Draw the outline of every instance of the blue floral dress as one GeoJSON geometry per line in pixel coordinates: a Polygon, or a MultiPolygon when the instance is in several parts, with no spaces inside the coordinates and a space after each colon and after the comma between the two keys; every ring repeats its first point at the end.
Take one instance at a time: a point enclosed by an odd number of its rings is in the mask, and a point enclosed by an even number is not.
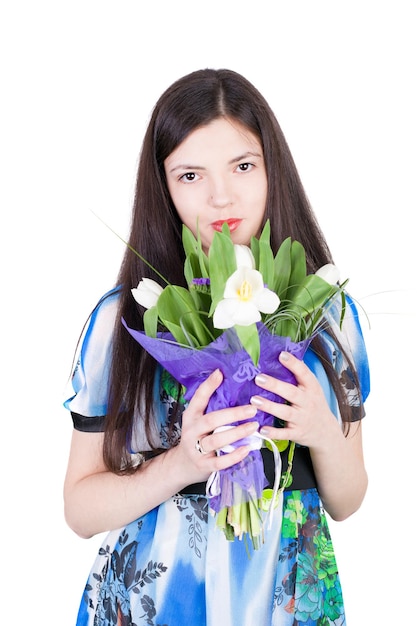
{"type": "MultiPolygon", "coordinates": [[[[309,485],[307,489],[289,489],[284,492],[283,504],[266,530],[264,545],[255,551],[243,540],[227,541],[210,511],[208,497],[203,493],[179,493],[123,528],[111,531],[104,540],[88,577],[75,626],[296,626],[340,626],[346,624],[342,593],[333,547],[325,514],[316,487],[309,485]]],[[[102,430],[106,407],[110,349],[118,296],[116,289],[105,296],[96,308],[85,331],[65,404],[71,412],[75,428],[91,432],[102,430]]],[[[369,373],[366,352],[355,306],[349,299],[349,308],[339,337],[352,357],[359,374],[360,390],[355,387],[342,354],[329,342],[329,354],[344,385],[350,404],[359,409],[360,395],[364,401],[369,393],[369,373]]],[[[181,433],[180,423],[173,431],[168,429],[169,417],[175,401],[173,383],[168,374],[159,368],[155,380],[155,400],[158,411],[155,429],[162,447],[173,446],[181,433]]],[[[320,380],[335,418],[340,419],[336,400],[318,359],[309,350],[304,360],[320,380]]],[[[133,454],[142,454],[149,450],[139,415],[134,423],[133,454]]],[[[294,466],[300,452],[296,449],[294,466]]],[[[357,419],[364,417],[357,410],[357,419]]]]}

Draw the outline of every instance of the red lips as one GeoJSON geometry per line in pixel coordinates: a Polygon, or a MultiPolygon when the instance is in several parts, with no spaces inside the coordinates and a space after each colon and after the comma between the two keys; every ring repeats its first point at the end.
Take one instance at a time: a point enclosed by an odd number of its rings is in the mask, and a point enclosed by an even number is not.
{"type": "Polygon", "coordinates": [[[238,227],[240,224],[242,220],[237,218],[229,218],[231,219],[219,220],[218,220],[212,223],[212,226],[215,231],[221,232],[223,224],[227,223],[231,232],[235,231],[238,227]]]}

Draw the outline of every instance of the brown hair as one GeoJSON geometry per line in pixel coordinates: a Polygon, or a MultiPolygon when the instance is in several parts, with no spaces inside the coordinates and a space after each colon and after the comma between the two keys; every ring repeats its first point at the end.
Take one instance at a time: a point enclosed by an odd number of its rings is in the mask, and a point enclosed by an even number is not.
{"type": "MultiPolygon", "coordinates": [[[[265,99],[249,81],[237,73],[226,69],[203,69],[180,78],[162,94],[153,111],[143,142],[139,163],[130,232],[129,244],[173,284],[184,284],[183,267],[184,258],[181,237],[182,225],[168,192],[163,162],[192,131],[222,116],[239,121],[258,137],[263,148],[268,184],[267,200],[264,221],[270,219],[272,248],[275,252],[283,240],[289,236],[301,242],[306,251],[308,269],[312,272],[333,260],[327,244],[310,206],[283,133],[274,114],[265,99]]],[[[111,471],[134,471],[127,448],[133,426],[133,416],[139,405],[146,407],[141,412],[150,446],[154,447],[151,437],[151,432],[155,362],[130,336],[120,323],[121,316],[134,328],[142,328],[142,311],[132,297],[130,290],[144,277],[159,278],[135,255],[127,248],[116,283],[121,286],[120,305],[114,333],[109,405],[104,442],[104,460],[111,471]]],[[[318,338],[313,346],[323,364],[338,399],[343,420],[348,423],[351,418],[342,388],[318,338]]]]}

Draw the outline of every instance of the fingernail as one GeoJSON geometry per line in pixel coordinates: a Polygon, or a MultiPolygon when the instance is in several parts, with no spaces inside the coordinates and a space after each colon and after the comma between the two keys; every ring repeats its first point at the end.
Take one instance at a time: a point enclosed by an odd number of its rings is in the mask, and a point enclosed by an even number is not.
{"type": "Polygon", "coordinates": [[[262,374],[257,374],[255,378],[255,383],[258,384],[262,384],[266,383],[266,377],[262,374]]]}
{"type": "Polygon", "coordinates": [[[284,361],[288,361],[290,356],[288,352],[284,351],[280,353],[280,359],[284,361]]]}
{"type": "Polygon", "coordinates": [[[264,435],[265,436],[269,436],[269,429],[265,427],[262,427],[260,430],[260,434],[264,435]]]}
{"type": "Polygon", "coordinates": [[[249,423],[251,426],[250,430],[254,432],[258,430],[259,426],[259,423],[257,421],[253,421],[249,423]]]}
{"type": "Polygon", "coordinates": [[[255,406],[262,406],[263,402],[263,399],[259,396],[252,396],[250,399],[250,403],[255,406]]]}

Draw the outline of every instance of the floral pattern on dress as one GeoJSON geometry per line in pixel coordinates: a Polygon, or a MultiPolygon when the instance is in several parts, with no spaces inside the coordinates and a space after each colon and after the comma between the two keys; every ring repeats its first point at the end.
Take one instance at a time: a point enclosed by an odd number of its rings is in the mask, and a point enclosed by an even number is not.
{"type": "Polygon", "coordinates": [[[166,420],[160,426],[160,431],[161,447],[168,448],[178,444],[181,436],[181,416],[184,409],[184,401],[182,392],[178,398],[178,384],[166,370],[161,369],[160,382],[160,404],[166,408],[166,420]],[[172,425],[172,417],[175,411],[176,421],[172,425]]]}
{"type": "Polygon", "coordinates": [[[140,542],[139,540],[142,523],[140,520],[137,524],[137,531],[132,538],[125,527],[119,535],[117,547],[111,550],[109,545],[102,546],[99,551],[99,557],[105,558],[105,564],[101,571],[93,572],[90,581],[85,587],[84,599],[88,604],[89,608],[95,611],[93,626],[138,626],[132,619],[130,607],[131,594],[141,595],[141,603],[146,624],[154,626],[153,618],[157,614],[152,596],[146,594],[146,587],[154,582],[166,572],[167,567],[161,562],[148,561],[142,568],[138,567],[136,554],[140,542]],[[90,593],[93,589],[93,580],[100,590],[96,607],[90,597],[90,593]]]}
{"type": "MultiPolygon", "coordinates": [[[[179,607],[193,615],[194,604],[200,607],[206,592],[204,578],[207,556],[207,540],[216,532],[219,550],[217,556],[218,567],[229,561],[230,574],[236,582],[243,579],[255,567],[250,574],[256,582],[256,597],[263,607],[262,626],[346,626],[342,592],[332,543],[325,515],[316,489],[302,491],[289,491],[284,494],[283,519],[279,552],[275,572],[262,568],[263,558],[267,558],[268,542],[255,555],[248,554],[242,542],[238,542],[229,553],[230,543],[223,537],[218,542],[218,530],[210,522],[208,497],[197,495],[172,497],[169,514],[165,512],[166,503],[125,528],[116,537],[113,532],[114,545],[104,542],[86,586],[76,626],[103,626],[218,626],[199,612],[194,621],[183,616],[179,607]],[[175,526],[180,522],[181,532],[176,543],[167,542],[166,546],[154,537],[159,537],[158,530],[165,535],[168,519],[175,526]],[[274,601],[268,614],[266,583],[271,577],[275,581],[273,595],[274,601]],[[191,601],[187,610],[188,595],[197,587],[201,587],[200,602],[191,601]],[[157,588],[162,583],[167,594],[158,595],[157,588]],[[176,587],[177,601],[172,599],[172,584],[176,587]],[[169,615],[168,621],[166,605],[174,606],[169,615]],[[189,564],[200,563],[195,570],[189,564]]],[[[223,621],[234,626],[253,626],[250,622],[236,616],[236,621],[223,621]]],[[[245,611],[245,594],[240,599],[240,608],[245,611]]],[[[231,593],[230,589],[224,589],[224,597],[231,593]]]]}
{"type": "Polygon", "coordinates": [[[206,535],[206,529],[203,527],[207,524],[208,518],[208,512],[209,506],[207,498],[203,496],[191,496],[187,497],[179,496],[173,499],[177,506],[178,510],[185,512],[185,516],[189,523],[188,532],[189,539],[188,543],[190,548],[193,549],[198,558],[202,558],[202,550],[205,546],[207,540],[206,535]]]}
{"type": "Polygon", "coordinates": [[[281,565],[285,563],[285,574],[278,580],[279,584],[275,591],[275,605],[281,605],[286,612],[294,616],[294,625],[325,626],[345,624],[343,599],[334,550],[325,514],[320,501],[314,494],[315,490],[290,491],[285,494],[279,561],[281,565]]]}

